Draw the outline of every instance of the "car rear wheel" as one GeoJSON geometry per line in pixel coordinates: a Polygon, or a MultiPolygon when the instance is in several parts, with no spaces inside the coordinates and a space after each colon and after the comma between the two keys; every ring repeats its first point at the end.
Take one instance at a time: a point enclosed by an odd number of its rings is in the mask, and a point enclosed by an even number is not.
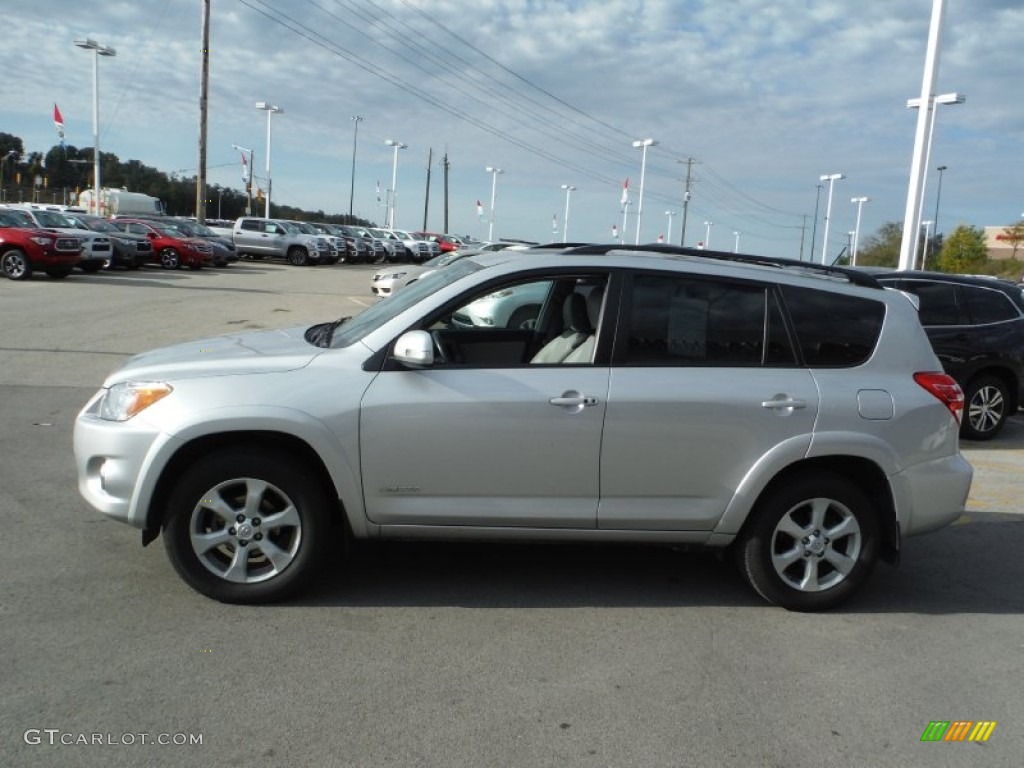
{"type": "Polygon", "coordinates": [[[197,591],[219,601],[237,603],[262,603],[285,599],[307,584],[324,560],[330,528],[328,499],[314,473],[288,456],[276,452],[240,448],[204,457],[185,471],[169,497],[164,526],[165,548],[174,567],[182,578],[197,591]]]}
{"type": "Polygon", "coordinates": [[[1005,382],[998,377],[982,374],[969,383],[966,389],[964,416],[961,426],[961,438],[973,440],[988,440],[994,438],[1002,429],[1009,415],[1010,392],[1005,382]]]}
{"type": "Polygon", "coordinates": [[[742,572],[753,588],[768,601],[790,610],[805,611],[825,610],[841,604],[858,590],[870,574],[878,558],[878,523],[871,505],[865,494],[846,478],[831,472],[817,472],[784,483],[772,490],[757,504],[748,528],[737,545],[737,558],[742,572]]]}
{"type": "Polygon", "coordinates": [[[168,247],[163,249],[160,253],[160,263],[162,268],[170,270],[177,269],[181,266],[181,260],[179,254],[172,248],[168,247]]]}
{"type": "Polygon", "coordinates": [[[30,278],[32,270],[28,257],[21,249],[14,248],[5,252],[0,260],[0,269],[6,277],[12,280],[26,280],[30,278]]]}

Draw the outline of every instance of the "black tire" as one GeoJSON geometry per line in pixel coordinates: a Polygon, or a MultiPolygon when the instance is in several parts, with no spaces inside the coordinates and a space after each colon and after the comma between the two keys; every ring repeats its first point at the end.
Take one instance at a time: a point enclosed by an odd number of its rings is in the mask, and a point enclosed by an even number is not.
{"type": "Polygon", "coordinates": [[[540,309],[540,305],[526,305],[515,310],[508,321],[507,328],[512,329],[531,329],[535,328],[540,309]]]}
{"type": "Polygon", "coordinates": [[[983,441],[992,439],[1002,430],[1010,414],[1011,394],[1005,381],[995,376],[983,374],[973,379],[967,386],[965,391],[964,412],[960,430],[961,437],[970,440],[983,441]]]}
{"type": "Polygon", "coordinates": [[[167,247],[162,250],[159,255],[161,267],[168,270],[177,269],[181,266],[181,259],[179,254],[172,247],[167,247]]]}
{"type": "Polygon", "coordinates": [[[32,269],[28,256],[24,251],[18,248],[12,248],[4,252],[0,259],[0,269],[7,278],[13,280],[27,280],[31,277],[32,269]]]}
{"type": "Polygon", "coordinates": [[[833,608],[851,597],[868,578],[878,559],[879,523],[870,502],[863,492],[849,480],[833,472],[821,471],[787,481],[770,491],[758,502],[736,547],[737,560],[743,574],[754,589],[768,601],[789,610],[818,611],[833,608]]]}
{"type": "Polygon", "coordinates": [[[199,261],[191,261],[187,264],[189,269],[195,271],[201,270],[204,267],[203,262],[199,261]]]}
{"type": "Polygon", "coordinates": [[[72,267],[51,267],[46,270],[46,274],[53,279],[63,279],[69,276],[72,271],[72,267]]]}
{"type": "Polygon", "coordinates": [[[289,262],[294,266],[306,266],[309,262],[308,252],[303,248],[298,246],[294,246],[289,249],[287,256],[289,262]]]}
{"type": "Polygon", "coordinates": [[[82,271],[87,274],[94,274],[100,271],[104,266],[103,262],[97,261],[91,261],[87,262],[82,262],[79,266],[82,271]]]}
{"type": "Polygon", "coordinates": [[[331,532],[328,498],[314,473],[285,454],[253,448],[238,447],[203,457],[183,472],[169,496],[164,519],[164,544],[171,562],[184,581],[201,594],[222,602],[252,604],[273,602],[287,598],[305,587],[324,562],[331,532]],[[257,503],[250,507],[247,499],[252,486],[265,483],[257,503]],[[193,544],[193,534],[218,539],[207,547],[193,544]],[[232,519],[220,516],[210,499],[219,499],[217,506],[238,515],[232,519]],[[280,516],[282,525],[274,527],[273,521],[280,516]]]}

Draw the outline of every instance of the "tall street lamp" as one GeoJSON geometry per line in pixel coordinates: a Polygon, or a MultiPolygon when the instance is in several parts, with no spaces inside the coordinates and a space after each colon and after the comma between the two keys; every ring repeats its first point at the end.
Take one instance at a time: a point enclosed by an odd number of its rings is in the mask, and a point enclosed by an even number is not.
{"type": "Polygon", "coordinates": [[[713,226],[713,221],[709,220],[705,220],[704,224],[706,228],[706,233],[704,243],[704,249],[709,249],[711,227],[713,226]]]}
{"type": "Polygon", "coordinates": [[[565,212],[563,222],[563,227],[562,242],[568,242],[568,228],[570,205],[570,197],[572,192],[578,190],[574,185],[561,184],[561,188],[566,191],[566,195],[565,212]]]}
{"type": "Polygon", "coordinates": [[[939,207],[941,195],[943,172],[949,168],[945,165],[941,165],[936,168],[939,174],[936,199],[935,212],[933,219],[934,225],[934,231],[936,238],[938,235],[938,223],[939,207]]]}
{"type": "Polygon", "coordinates": [[[845,179],[844,175],[840,173],[832,173],[834,174],[821,175],[819,181],[828,181],[828,191],[826,211],[824,222],[824,227],[822,253],[822,264],[826,264],[828,259],[828,240],[832,201],[833,199],[833,187],[836,180],[845,179]]]}
{"type": "Polygon", "coordinates": [[[386,145],[393,147],[393,168],[390,201],[388,216],[388,228],[393,230],[394,226],[395,203],[397,195],[397,191],[396,187],[397,181],[397,171],[398,153],[400,149],[405,149],[408,145],[388,138],[385,142],[386,145]]]}
{"type": "Polygon", "coordinates": [[[488,241],[493,241],[495,206],[496,198],[496,184],[497,176],[505,171],[496,167],[487,166],[485,171],[492,174],[492,192],[490,204],[490,210],[488,236],[488,241]]]}
{"type": "Polygon", "coordinates": [[[285,112],[282,107],[261,101],[256,103],[256,108],[267,112],[266,165],[265,163],[267,186],[267,190],[265,208],[265,218],[269,219],[271,212],[272,176],[271,175],[271,148],[272,132],[271,123],[273,114],[285,112]]]}
{"type": "Polygon", "coordinates": [[[633,140],[632,147],[642,149],[642,158],[640,184],[637,212],[635,244],[639,246],[640,238],[643,200],[645,181],[646,157],[648,147],[655,146],[659,142],[650,138],[634,141],[633,140]]]}
{"type": "Polygon", "coordinates": [[[735,239],[734,242],[734,253],[739,253],[739,247],[740,231],[734,231],[733,234],[735,239]]]}
{"type": "Polygon", "coordinates": [[[665,212],[667,219],[667,230],[665,242],[671,244],[671,239],[673,224],[673,219],[677,212],[673,210],[669,210],[665,212]]]}
{"type": "Polygon", "coordinates": [[[116,57],[116,49],[101,45],[91,38],[74,40],[76,46],[93,52],[93,135],[94,157],[94,213],[101,216],[101,181],[99,131],[99,56],[116,57]]]}
{"type": "MultiPolygon", "coordinates": [[[[923,212],[927,170],[929,164],[936,117],[939,104],[965,104],[966,96],[954,92],[934,96],[908,99],[906,107],[919,109],[918,124],[918,134],[915,138],[915,145],[910,188],[905,216],[903,237],[901,247],[899,267],[903,269],[910,268],[916,262],[919,233],[923,212]],[[921,112],[922,106],[928,110],[928,115],[921,112]]],[[[937,5],[945,0],[936,0],[937,5]]],[[[933,16],[933,25],[937,22],[933,16]]]]}
{"type": "Polygon", "coordinates": [[[926,266],[928,254],[928,246],[931,235],[931,227],[933,223],[932,221],[922,221],[921,226],[924,230],[924,243],[922,251],[922,260],[920,269],[925,270],[926,266]]]}
{"type": "Polygon", "coordinates": [[[864,203],[869,202],[871,198],[864,196],[850,198],[851,202],[857,205],[857,211],[855,227],[852,244],[851,253],[851,265],[856,267],[856,258],[858,253],[859,243],[859,233],[861,222],[862,207],[864,203]]]}
{"type": "Polygon", "coordinates": [[[349,216],[353,218],[354,202],[354,186],[356,159],[356,153],[358,130],[358,124],[365,118],[357,115],[350,118],[353,122],[354,127],[352,157],[351,179],[350,192],[350,201],[349,216]]]}

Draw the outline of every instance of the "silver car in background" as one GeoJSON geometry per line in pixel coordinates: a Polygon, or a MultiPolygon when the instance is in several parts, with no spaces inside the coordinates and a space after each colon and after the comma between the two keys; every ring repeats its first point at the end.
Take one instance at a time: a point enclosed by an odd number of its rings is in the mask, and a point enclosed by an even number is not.
{"type": "Polygon", "coordinates": [[[880,559],[895,564],[904,538],[947,526],[963,513],[973,473],[957,445],[964,393],[941,368],[908,297],[855,270],[690,249],[609,245],[466,258],[426,276],[354,316],[301,328],[238,333],[138,354],[108,378],[75,420],[74,449],[80,493],[95,509],[141,530],[144,545],[162,534],[168,556],[181,577],[201,594],[226,602],[257,603],[287,598],[311,583],[326,560],[345,557],[345,538],[614,542],[706,547],[729,552],[752,587],[769,602],[806,612],[834,607],[857,593],[880,559]],[[455,319],[486,297],[504,295],[540,303],[532,324],[512,322],[465,326],[455,319]]]}

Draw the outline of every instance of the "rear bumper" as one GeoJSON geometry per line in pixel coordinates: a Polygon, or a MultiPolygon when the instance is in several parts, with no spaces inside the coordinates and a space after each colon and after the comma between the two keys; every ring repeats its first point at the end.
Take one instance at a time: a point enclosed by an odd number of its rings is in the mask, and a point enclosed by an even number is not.
{"type": "Polygon", "coordinates": [[[911,467],[893,477],[893,485],[900,489],[904,503],[898,503],[901,533],[904,537],[930,532],[949,525],[963,515],[973,476],[973,468],[960,453],[911,467]]]}

